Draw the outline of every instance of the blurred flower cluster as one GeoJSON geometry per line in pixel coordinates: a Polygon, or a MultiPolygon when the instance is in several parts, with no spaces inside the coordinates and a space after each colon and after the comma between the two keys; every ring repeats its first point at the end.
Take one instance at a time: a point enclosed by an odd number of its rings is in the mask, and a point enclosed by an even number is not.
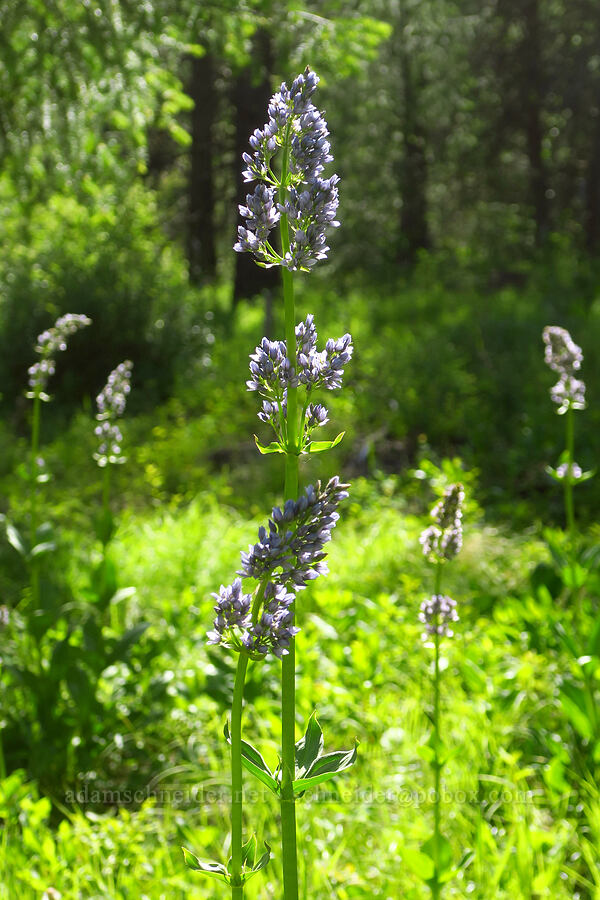
{"type": "Polygon", "coordinates": [[[550,390],[551,400],[559,406],[558,414],[564,414],[569,408],[578,409],[585,409],[585,383],[576,377],[574,373],[579,372],[583,359],[581,348],[575,344],[567,330],[558,326],[547,326],[543,331],[543,338],[545,345],[545,361],[553,371],[559,374],[559,380],[550,390]]]}
{"type": "MultiPolygon", "coordinates": [[[[67,338],[82,328],[91,324],[91,319],[85,315],[68,313],[58,318],[54,326],[38,335],[35,350],[42,358],[28,369],[30,392],[26,395],[32,400],[36,395],[41,397],[46,388],[48,380],[55,372],[55,357],[57,352],[64,352],[67,347],[67,338]]],[[[44,395],[41,399],[47,399],[44,395]]]]}
{"type": "Polygon", "coordinates": [[[121,455],[121,446],[123,438],[117,420],[124,414],[127,398],[131,389],[131,378],[133,365],[131,361],[126,360],[115,368],[110,374],[106,384],[97,397],[97,411],[96,419],[99,423],[95,428],[95,434],[99,442],[98,450],[94,453],[94,458],[100,467],[104,468],[108,465],[123,464],[127,458],[121,455]]]}

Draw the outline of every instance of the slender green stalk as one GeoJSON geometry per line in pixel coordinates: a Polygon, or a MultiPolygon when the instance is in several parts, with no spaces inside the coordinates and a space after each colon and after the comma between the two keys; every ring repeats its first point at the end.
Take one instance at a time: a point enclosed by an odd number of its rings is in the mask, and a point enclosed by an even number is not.
{"type": "MultiPolygon", "coordinates": [[[[35,396],[33,402],[31,442],[30,477],[30,552],[37,542],[38,515],[37,504],[38,496],[37,463],[39,448],[41,413],[41,400],[38,386],[35,390],[35,396]]],[[[39,571],[36,557],[31,557],[30,568],[31,589],[32,601],[34,608],[38,607],[39,593],[39,571]]]]}
{"type": "MultiPolygon", "coordinates": [[[[282,743],[281,823],[282,833],[282,862],[285,900],[298,900],[297,844],[295,804],[293,785],[295,769],[295,641],[292,636],[289,647],[289,653],[282,659],[282,695],[281,699],[282,743]]],[[[290,385],[287,391],[287,449],[286,453],[284,499],[296,499],[298,495],[299,467],[297,425],[297,388],[290,385]]],[[[293,276],[290,270],[282,266],[285,321],[285,334],[288,358],[292,368],[296,368],[296,348],[293,276]]],[[[284,204],[286,199],[289,152],[289,126],[283,148],[281,179],[279,191],[280,203],[284,204]]],[[[287,215],[282,214],[280,220],[281,247],[283,257],[289,251],[290,243],[287,215]]]]}
{"type": "Polygon", "coordinates": [[[246,653],[240,652],[237,666],[231,716],[231,805],[232,827],[231,865],[232,885],[232,900],[240,900],[243,896],[243,885],[241,881],[243,836],[242,838],[243,820],[242,764],[241,724],[244,684],[249,657],[246,653]]]}
{"type": "Polygon", "coordinates": [[[564,480],[565,506],[566,522],[568,534],[570,560],[573,579],[573,590],[575,590],[575,526],[572,477],[574,458],[574,411],[570,404],[566,414],[566,442],[567,464],[567,476],[564,480]]]}
{"type": "MultiPolygon", "coordinates": [[[[103,523],[106,527],[106,523],[109,521],[110,513],[111,479],[111,467],[109,463],[104,467],[103,476],[103,491],[102,495],[103,505],[103,523]]],[[[108,542],[106,529],[103,534],[103,543],[104,549],[108,542]]]]}
{"type": "MultiPolygon", "coordinates": [[[[434,758],[433,762],[434,774],[434,856],[435,874],[431,886],[432,897],[436,900],[440,897],[441,889],[438,879],[439,874],[441,821],[441,799],[440,795],[441,781],[441,766],[439,758],[440,722],[440,636],[438,630],[439,618],[436,614],[435,623],[436,628],[435,637],[434,688],[434,709],[433,713],[434,735],[434,758]]],[[[436,568],[434,593],[437,597],[441,591],[442,565],[439,561],[436,568]]]]}

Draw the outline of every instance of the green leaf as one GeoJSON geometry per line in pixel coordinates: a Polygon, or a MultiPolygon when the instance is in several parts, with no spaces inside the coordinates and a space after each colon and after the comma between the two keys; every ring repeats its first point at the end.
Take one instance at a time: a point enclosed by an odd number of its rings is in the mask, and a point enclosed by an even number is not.
{"type": "Polygon", "coordinates": [[[257,841],[254,833],[249,840],[242,846],[242,866],[252,869],[254,865],[257,847],[257,841]]]}
{"type": "Polygon", "coordinates": [[[573,684],[565,683],[562,687],[560,693],[560,702],[567,717],[576,731],[585,739],[591,739],[593,736],[593,726],[587,713],[585,693],[573,684]]]}
{"type": "Polygon", "coordinates": [[[592,469],[594,470],[590,470],[583,472],[576,480],[576,484],[580,484],[588,480],[589,480],[595,476],[597,469],[592,469]]]}
{"type": "Polygon", "coordinates": [[[328,450],[338,445],[344,437],[345,432],[341,432],[333,441],[311,441],[303,451],[305,453],[316,453],[328,450]]]}
{"type": "Polygon", "coordinates": [[[311,715],[309,719],[305,734],[296,744],[295,752],[296,766],[296,775],[301,778],[306,774],[310,767],[322,753],[324,744],[322,730],[318,722],[315,711],[311,715]]]}
{"type": "Polygon", "coordinates": [[[27,553],[21,536],[19,532],[10,522],[6,522],[5,526],[6,530],[7,539],[9,543],[22,557],[26,557],[27,553]]]}
{"type": "MultiPolygon", "coordinates": [[[[257,778],[277,796],[279,796],[279,785],[272,772],[259,751],[246,741],[242,740],[242,765],[257,778]]],[[[225,723],[224,730],[224,735],[229,744],[231,740],[228,723],[225,723]]]]}
{"type": "MultiPolygon", "coordinates": [[[[252,868],[243,872],[241,877],[243,885],[252,877],[266,866],[270,860],[271,852],[270,846],[264,841],[265,853],[260,858],[257,863],[253,864],[252,868]]],[[[255,850],[256,848],[256,841],[254,838],[255,850]]],[[[241,852],[244,853],[244,847],[241,852]]]]}
{"type": "MultiPolygon", "coordinates": [[[[436,874],[440,880],[445,873],[452,873],[452,849],[450,843],[444,836],[440,834],[437,839],[438,865],[436,874]]],[[[425,854],[433,861],[435,867],[436,843],[435,835],[432,835],[421,847],[421,852],[425,854]]]]}
{"type": "Polygon", "coordinates": [[[96,518],[94,523],[96,536],[103,544],[107,544],[113,535],[115,530],[115,524],[113,516],[109,510],[103,510],[96,518]]]}
{"type": "Polygon", "coordinates": [[[32,549],[30,555],[32,558],[40,556],[44,554],[49,553],[55,550],[56,546],[54,542],[50,541],[46,541],[36,544],[32,549]]]}
{"type": "Polygon", "coordinates": [[[66,683],[73,700],[79,709],[80,716],[82,712],[87,716],[95,699],[95,692],[90,680],[89,676],[85,669],[79,666],[74,666],[66,673],[66,683]]]}
{"type": "Polygon", "coordinates": [[[264,455],[274,453],[285,453],[284,449],[279,442],[272,442],[266,446],[261,445],[256,435],[254,435],[256,445],[260,453],[264,455]]]}
{"type": "Polygon", "coordinates": [[[255,864],[253,870],[254,874],[265,867],[268,863],[270,859],[271,855],[271,849],[267,842],[264,842],[265,851],[263,854],[255,864]]]}
{"type": "Polygon", "coordinates": [[[417,850],[404,848],[402,851],[402,860],[410,870],[414,874],[421,878],[425,882],[429,882],[434,878],[435,870],[433,860],[427,855],[417,850]]]}
{"type": "Polygon", "coordinates": [[[573,638],[565,629],[562,623],[557,623],[554,627],[556,633],[563,644],[572,655],[573,659],[577,659],[582,655],[580,650],[575,643],[573,638]]]}
{"type": "Polygon", "coordinates": [[[600,656],[600,616],[596,621],[592,628],[589,639],[587,648],[590,655],[595,656],[600,656]]]}
{"type": "Polygon", "coordinates": [[[130,598],[135,595],[137,589],[133,586],[129,586],[117,590],[110,600],[110,605],[115,605],[121,602],[130,598]]]}
{"type": "Polygon", "coordinates": [[[305,777],[294,780],[293,785],[294,791],[303,791],[310,787],[314,786],[327,781],[349,768],[355,762],[357,755],[357,742],[351,751],[335,751],[319,757],[312,765],[307,772],[305,777]]]}
{"type": "Polygon", "coordinates": [[[217,878],[227,884],[230,884],[230,878],[224,865],[210,861],[200,859],[185,848],[181,847],[183,852],[186,865],[194,871],[198,871],[206,875],[217,878]]]}
{"type": "Polygon", "coordinates": [[[142,622],[137,624],[125,632],[115,643],[106,664],[107,666],[116,662],[124,660],[132,646],[137,642],[147,629],[150,624],[142,622]]]}

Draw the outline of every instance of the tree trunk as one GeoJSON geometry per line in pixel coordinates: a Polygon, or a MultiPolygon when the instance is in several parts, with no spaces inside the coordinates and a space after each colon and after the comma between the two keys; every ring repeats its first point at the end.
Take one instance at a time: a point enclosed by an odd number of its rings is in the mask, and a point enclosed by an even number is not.
{"type": "Polygon", "coordinates": [[[216,273],[216,253],[213,175],[213,130],[217,103],[215,87],[214,60],[208,51],[203,57],[192,57],[189,93],[194,102],[192,113],[192,142],[190,148],[190,167],[188,201],[188,220],[187,251],[189,264],[190,280],[194,283],[213,278],[216,273]]]}
{"type": "Polygon", "coordinates": [[[588,249],[592,252],[598,251],[600,247],[600,111],[596,117],[586,183],[586,213],[585,217],[586,231],[586,241],[588,249]]]}
{"type": "Polygon", "coordinates": [[[523,7],[525,38],[521,51],[525,58],[524,71],[525,82],[523,86],[525,111],[525,127],[530,176],[530,195],[534,211],[536,231],[536,242],[539,246],[547,235],[549,228],[549,213],[547,191],[547,174],[543,156],[543,138],[542,109],[544,92],[539,7],[539,0],[526,0],[523,7]]]}
{"type": "MultiPolygon", "coordinates": [[[[233,103],[235,111],[236,128],[235,141],[235,168],[237,205],[244,204],[248,193],[254,189],[255,183],[245,183],[242,178],[242,154],[249,151],[249,137],[256,128],[262,128],[267,120],[267,107],[273,92],[271,87],[270,74],[272,70],[272,53],[270,37],[265,30],[258,30],[254,36],[253,65],[240,71],[236,76],[233,88],[233,103]],[[256,81],[257,68],[262,73],[256,81]]],[[[280,281],[280,274],[278,268],[264,269],[256,265],[251,253],[236,253],[233,298],[234,305],[241,299],[251,297],[277,288],[280,281]]],[[[238,216],[235,229],[241,222],[238,216]]]]}
{"type": "Polygon", "coordinates": [[[403,157],[400,174],[400,187],[402,200],[400,245],[398,255],[399,261],[413,264],[418,250],[430,248],[431,243],[427,217],[427,187],[428,171],[426,155],[426,136],[425,129],[419,115],[420,89],[420,80],[415,74],[415,69],[418,63],[406,48],[404,32],[404,17],[402,14],[399,25],[397,45],[399,50],[403,95],[402,127],[403,135],[403,157]]]}

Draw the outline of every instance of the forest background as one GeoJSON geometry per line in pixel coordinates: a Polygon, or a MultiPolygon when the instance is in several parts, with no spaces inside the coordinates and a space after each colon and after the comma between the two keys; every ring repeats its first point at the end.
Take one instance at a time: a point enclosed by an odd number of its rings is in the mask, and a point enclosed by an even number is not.
{"type": "MultiPolygon", "coordinates": [[[[264,125],[269,96],[308,65],[320,75],[318,106],[325,109],[340,186],[339,228],[330,235],[330,259],[298,282],[299,309],[314,312],[322,336],[353,332],[355,352],[343,396],[331,398],[330,418],[347,435],[331,454],[306,463],[303,482],[338,472],[355,485],[353,518],[342,544],[348,560],[369,534],[381,544],[359,578],[359,592],[411,595],[423,573],[405,560],[433,493],[450,480],[464,480],[479,544],[458,582],[470,595],[470,629],[510,593],[524,616],[529,580],[560,592],[539,540],[544,526],[563,525],[562,495],[545,471],[562,452],[562,433],[548,394],[553,378],[543,363],[542,327],[565,326],[583,350],[589,409],[582,415],[576,457],[583,469],[593,469],[600,452],[600,287],[600,22],[596,0],[414,0],[336,2],[59,0],[0,0],[0,412],[0,508],[8,537],[0,547],[0,607],[14,611],[15,634],[5,632],[2,678],[4,773],[25,772],[7,807],[23,819],[23,797],[53,800],[38,815],[54,829],[64,810],[65,791],[92,782],[126,789],[147,785],[157,764],[197,779],[199,757],[214,770],[223,764],[213,747],[229,699],[231,671],[203,647],[211,612],[210,592],[236,563],[235,541],[250,542],[247,518],[261,518],[280,499],[281,467],[277,457],[259,458],[252,433],[265,437],[252,395],[244,393],[248,356],[263,334],[279,338],[283,325],[278,274],[233,251],[240,203],[246,199],[240,161],[253,129],[264,125]],[[61,641],[89,649],[90,634],[72,637],[65,607],[85,591],[99,550],[89,526],[101,505],[101,473],[94,464],[94,401],[110,370],[126,358],[135,364],[124,433],[127,463],[114,472],[113,512],[122,525],[113,548],[115,589],[126,589],[106,630],[130,627],[127,667],[69,657],[50,686],[22,676],[29,629],[40,646],[58,636],[18,618],[29,576],[9,527],[25,522],[31,404],[24,393],[37,335],[68,311],[94,320],[59,358],[42,427],[43,457],[52,478],[43,487],[44,505],[61,538],[55,545],[54,593],[61,641]],[[15,720],[36,722],[54,703],[54,711],[25,740],[15,720]],[[196,747],[198,719],[209,729],[196,747]]],[[[600,478],[578,489],[577,519],[596,536],[600,478]]],[[[53,863],[40,848],[39,879],[16,873],[12,896],[49,888],[53,863]]],[[[560,710],[553,667],[557,646],[538,645],[537,670],[560,710]]],[[[331,639],[317,603],[313,630],[325,648],[331,639]]],[[[182,879],[169,848],[161,878],[182,879]]],[[[524,756],[549,764],[537,736],[524,756]]],[[[372,896],[342,891],[343,879],[330,895],[319,881],[315,896],[372,896]]],[[[369,682],[366,656],[347,677],[369,682]]],[[[210,815],[203,826],[206,842],[217,841],[218,829],[210,815]]],[[[156,841],[190,826],[170,819],[156,841]]],[[[585,895],[590,866],[572,877],[585,895]]],[[[346,571],[338,596],[355,589],[346,571]]],[[[529,859],[514,877],[537,871],[529,859]]],[[[507,669],[498,662],[498,693],[507,669]]],[[[507,874],[507,897],[517,890],[507,874]]]]}

